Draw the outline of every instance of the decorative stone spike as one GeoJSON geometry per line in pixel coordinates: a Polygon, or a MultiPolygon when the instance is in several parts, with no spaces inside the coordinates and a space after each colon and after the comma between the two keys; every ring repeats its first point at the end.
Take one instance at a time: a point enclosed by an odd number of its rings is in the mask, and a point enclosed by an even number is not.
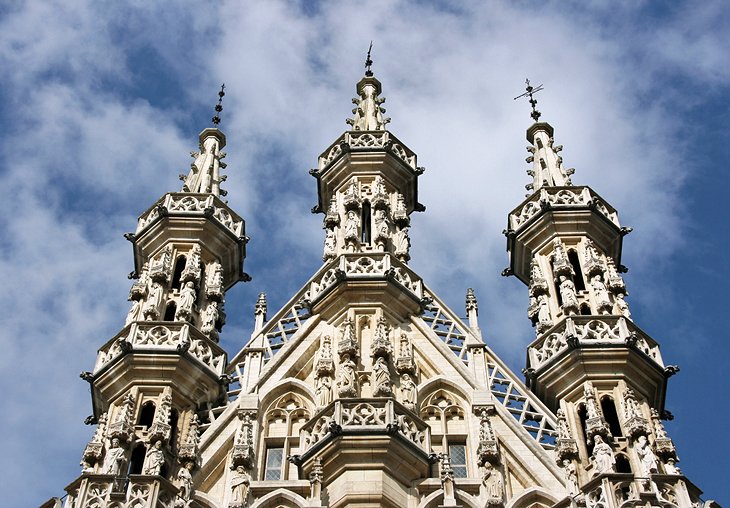
{"type": "Polygon", "coordinates": [[[359,97],[352,99],[352,103],[357,106],[353,109],[354,118],[346,120],[346,123],[352,126],[352,130],[357,131],[372,131],[385,130],[385,125],[390,122],[390,119],[383,116],[385,109],[380,106],[385,102],[385,97],[379,97],[381,90],[381,84],[376,78],[369,76],[365,76],[357,85],[357,92],[359,97]]]}
{"type": "Polygon", "coordinates": [[[646,436],[650,434],[651,430],[649,423],[642,415],[634,391],[629,388],[623,393],[623,407],[624,427],[628,436],[635,438],[641,435],[646,436]]]}
{"type": "Polygon", "coordinates": [[[533,180],[529,187],[534,191],[538,191],[543,187],[551,187],[572,186],[570,175],[574,174],[574,169],[564,169],[562,157],[557,154],[563,149],[561,145],[554,145],[553,128],[549,124],[542,122],[536,122],[528,129],[527,138],[533,145],[527,149],[532,154],[525,159],[528,163],[532,164],[531,173],[533,180]]]}
{"type": "Polygon", "coordinates": [[[130,391],[123,399],[120,406],[117,411],[113,421],[108,428],[108,434],[109,438],[117,438],[120,442],[125,443],[129,442],[132,438],[133,432],[132,418],[134,413],[135,399],[134,395],[130,391]]]}
{"type": "Polygon", "coordinates": [[[603,275],[606,269],[593,241],[590,239],[585,239],[584,262],[584,270],[587,276],[590,278],[596,275],[603,275]]]}
{"type": "Polygon", "coordinates": [[[559,465],[563,465],[565,460],[569,461],[578,457],[578,451],[577,444],[570,431],[566,416],[562,408],[557,410],[558,426],[558,435],[555,448],[556,454],[556,463],[559,465]]]}
{"type": "Polygon", "coordinates": [[[315,457],[309,477],[310,485],[310,500],[319,503],[320,499],[324,473],[320,457],[315,457]]]}
{"type": "Polygon", "coordinates": [[[185,266],[181,275],[181,282],[192,282],[197,287],[200,283],[201,271],[200,267],[201,263],[201,247],[196,243],[187,254],[185,266]]]}
{"type": "Polygon", "coordinates": [[[157,258],[153,259],[150,269],[150,277],[153,281],[166,284],[170,281],[172,273],[172,245],[168,244],[166,248],[161,252],[157,258]]]}
{"type": "Polygon", "coordinates": [[[574,273],[572,266],[568,258],[565,247],[560,238],[557,237],[553,239],[553,252],[552,256],[553,272],[556,278],[562,275],[568,277],[572,277],[574,273]]]}
{"type": "Polygon", "coordinates": [[[219,172],[227,166],[221,160],[226,154],[220,150],[225,146],[225,136],[216,128],[203,130],[199,139],[199,152],[190,152],[195,159],[185,180],[181,192],[188,193],[221,195],[220,182],[226,179],[219,172]]]}
{"type": "Polygon", "coordinates": [[[601,412],[596,398],[595,389],[590,381],[584,383],[584,393],[587,416],[586,421],[586,436],[589,441],[593,441],[593,438],[597,435],[607,438],[612,437],[609,427],[601,412]]]}
{"type": "Polygon", "coordinates": [[[267,303],[266,294],[263,292],[261,292],[258,297],[257,301],[255,305],[254,313],[255,317],[255,323],[254,330],[260,330],[263,326],[266,321],[267,317],[267,303]]]}
{"type": "Polygon", "coordinates": [[[328,376],[333,374],[335,370],[333,354],[332,353],[332,341],[330,335],[325,335],[322,339],[319,351],[315,365],[315,371],[318,376],[326,375],[328,376]]]}
{"type": "Polygon", "coordinates": [[[172,406],[172,400],[169,387],[166,387],[160,397],[154,420],[148,432],[148,438],[150,442],[160,441],[167,442],[171,434],[170,418],[172,406]]]}
{"type": "Polygon", "coordinates": [[[654,429],[655,439],[655,445],[657,453],[666,463],[671,459],[675,462],[679,460],[676,452],[676,448],[672,440],[668,436],[666,431],[661,421],[660,416],[657,410],[652,408],[651,413],[651,417],[654,429]]]}
{"type": "Polygon", "coordinates": [[[386,190],[385,185],[383,178],[379,175],[377,175],[374,180],[372,186],[372,190],[371,203],[374,209],[384,209],[388,207],[388,194],[386,190]]]}
{"type": "Polygon", "coordinates": [[[179,446],[178,457],[181,462],[191,462],[196,463],[198,459],[199,435],[199,423],[197,415],[193,414],[190,421],[185,439],[179,446]]]}
{"type": "Polygon", "coordinates": [[[360,206],[360,195],[357,178],[353,177],[343,197],[343,203],[346,210],[359,210],[360,206]]]}
{"type": "Polygon", "coordinates": [[[353,321],[348,318],[343,324],[341,333],[341,337],[338,343],[338,353],[341,357],[346,354],[353,358],[359,356],[359,345],[355,334],[353,321]]]}

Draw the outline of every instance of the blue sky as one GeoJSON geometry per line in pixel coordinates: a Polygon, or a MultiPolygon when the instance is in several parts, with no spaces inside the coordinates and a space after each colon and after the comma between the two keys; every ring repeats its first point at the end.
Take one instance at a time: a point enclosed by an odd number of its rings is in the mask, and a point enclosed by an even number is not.
{"type": "Polygon", "coordinates": [[[721,204],[725,201],[730,38],[724,25],[730,14],[727,2],[464,2],[448,10],[445,3],[397,1],[347,2],[176,2],[61,2],[5,2],[0,9],[1,100],[0,273],[5,281],[0,381],[6,388],[2,400],[0,484],[6,506],[33,506],[56,494],[79,473],[78,461],[92,430],[82,424],[91,409],[88,388],[77,374],[92,367],[96,349],[119,330],[126,314],[132,250],[121,234],[134,229],[136,217],[165,192],[179,189],[178,174],[187,170],[199,131],[208,125],[221,81],[227,84],[222,125],[228,137],[228,202],[247,219],[249,242],[246,269],[255,279],[230,291],[222,343],[232,357],[249,337],[257,293],[267,291],[271,314],[321,266],[322,218],[308,213],[316,201],[315,181],[307,174],[319,155],[344,129],[367,44],[374,39],[374,70],[383,83],[391,130],[414,151],[428,171],[420,178],[420,199],[428,209],[413,218],[411,266],[460,314],[467,286],[476,289],[485,339],[517,372],[524,366],[525,346],[535,337],[526,317],[527,291],[516,279],[498,276],[507,263],[503,236],[507,213],[522,200],[527,182],[524,133],[530,122],[527,105],[511,99],[522,91],[525,76],[546,86],[538,97],[543,119],[553,124],[567,166],[576,168],[575,184],[588,184],[618,209],[623,224],[636,228],[623,245],[634,321],[661,344],[665,362],[679,364],[683,370],[670,381],[667,406],[677,418],[667,426],[677,445],[684,472],[712,498],[728,503],[723,465],[730,449],[725,438],[714,435],[728,408],[726,307],[728,228],[721,204]]]}

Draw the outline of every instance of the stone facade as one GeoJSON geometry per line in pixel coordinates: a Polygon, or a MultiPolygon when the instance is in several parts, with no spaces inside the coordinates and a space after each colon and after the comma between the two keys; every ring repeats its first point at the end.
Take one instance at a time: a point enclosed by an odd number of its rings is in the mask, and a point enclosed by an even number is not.
{"type": "Polygon", "coordinates": [[[132,241],[136,269],[126,326],[100,349],[93,370],[82,375],[92,386],[95,432],[82,454],[82,474],[67,487],[66,507],[424,507],[673,506],[698,507],[700,491],[678,470],[676,449],[661,423],[667,379],[677,368],[664,365],[657,343],[632,322],[621,264],[622,239],[630,230],[620,226],[616,211],[589,187],[573,186],[549,124],[537,122],[528,129],[531,195],[509,214],[506,232],[511,266],[505,271],[528,285],[528,315],[536,330],[522,382],[482,341],[476,294],[467,290],[465,323],[410,269],[410,215],[425,209],[419,202],[417,155],[386,129],[381,84],[369,70],[356,88],[351,128],[323,152],[314,171],[324,230],[323,264],[282,309],[269,318],[265,294],[258,297],[253,338],[230,361],[217,340],[225,319],[225,291],[247,276],[243,270],[246,239],[243,220],[221,200],[226,138],[218,128],[205,129],[180,193],[168,193],[141,216],[132,241]]]}

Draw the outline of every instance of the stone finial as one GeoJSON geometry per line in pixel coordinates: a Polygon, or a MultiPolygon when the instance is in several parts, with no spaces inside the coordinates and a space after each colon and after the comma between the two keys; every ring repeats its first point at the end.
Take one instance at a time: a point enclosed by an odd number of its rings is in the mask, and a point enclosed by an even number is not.
{"type": "Polygon", "coordinates": [[[526,148],[530,154],[525,160],[533,166],[526,172],[533,177],[533,181],[525,187],[535,193],[543,187],[552,187],[573,186],[570,176],[576,171],[572,168],[564,168],[562,157],[558,154],[562,149],[562,145],[554,145],[553,133],[554,129],[547,123],[539,122],[532,125],[527,132],[527,139],[533,145],[526,148]]]}
{"type": "Polygon", "coordinates": [[[479,326],[478,319],[478,303],[473,288],[468,288],[466,293],[465,304],[466,311],[469,324],[470,328],[479,336],[481,333],[479,326]]]}
{"type": "Polygon", "coordinates": [[[382,117],[386,110],[381,105],[385,102],[385,98],[379,96],[382,90],[381,83],[374,77],[370,67],[373,64],[369,56],[366,62],[367,69],[365,77],[362,78],[355,88],[359,96],[351,100],[356,107],[352,110],[354,117],[345,121],[356,131],[372,131],[385,130],[385,125],[390,122],[390,118],[382,117]]]}
{"type": "Polygon", "coordinates": [[[226,136],[216,127],[203,130],[199,137],[199,151],[190,153],[195,160],[191,165],[187,176],[181,177],[184,181],[181,192],[186,193],[195,193],[212,194],[216,196],[227,195],[226,191],[220,190],[220,183],[226,180],[226,176],[221,175],[221,170],[225,169],[227,165],[221,160],[226,156],[222,149],[226,143],[226,136]]]}
{"type": "Polygon", "coordinates": [[[266,321],[267,315],[267,303],[266,294],[262,291],[259,295],[256,303],[254,312],[255,316],[255,330],[261,329],[266,321]]]}

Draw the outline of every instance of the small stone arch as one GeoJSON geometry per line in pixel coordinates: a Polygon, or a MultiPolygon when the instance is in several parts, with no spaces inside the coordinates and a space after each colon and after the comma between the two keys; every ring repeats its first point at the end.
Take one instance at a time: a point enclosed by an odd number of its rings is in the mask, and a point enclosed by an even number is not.
{"type": "Polygon", "coordinates": [[[298,508],[302,508],[308,505],[305,498],[297,494],[281,488],[269,493],[260,498],[250,505],[253,508],[267,508],[271,507],[298,508]]]}
{"type": "Polygon", "coordinates": [[[555,504],[559,499],[543,488],[537,487],[530,487],[517,496],[512,498],[505,506],[505,508],[526,508],[535,506],[536,504],[549,507],[555,504]]]}
{"type": "Polygon", "coordinates": [[[220,504],[206,493],[199,491],[195,491],[192,498],[191,508],[217,508],[220,504]]]}
{"type": "Polygon", "coordinates": [[[471,402],[471,398],[468,392],[460,385],[442,375],[441,375],[430,378],[417,387],[418,393],[419,405],[439,389],[443,389],[457,394],[466,407],[470,406],[471,402]]]}
{"type": "MultiPolygon", "coordinates": [[[[418,507],[419,508],[436,508],[443,505],[443,489],[440,489],[433,492],[422,500],[418,507]]],[[[471,508],[482,508],[482,506],[475,497],[459,489],[455,489],[455,496],[457,500],[457,504],[471,508]]]]}
{"type": "Polygon", "coordinates": [[[289,393],[297,394],[307,401],[310,411],[314,406],[315,395],[312,387],[296,378],[285,378],[278,383],[263,396],[259,403],[259,407],[263,409],[267,408],[277,399],[283,395],[289,393]]]}

